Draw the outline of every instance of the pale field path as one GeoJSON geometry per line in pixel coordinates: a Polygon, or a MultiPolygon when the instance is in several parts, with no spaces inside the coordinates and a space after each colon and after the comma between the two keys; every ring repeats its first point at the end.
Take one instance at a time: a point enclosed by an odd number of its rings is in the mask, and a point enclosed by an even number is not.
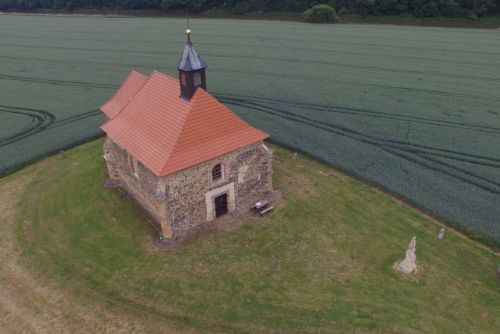
{"type": "MultiPolygon", "coordinates": [[[[271,134],[271,140],[312,156],[393,192],[450,223],[500,242],[500,62],[500,29],[441,28],[359,24],[317,25],[292,22],[210,19],[193,19],[191,23],[195,46],[209,66],[207,73],[208,90],[245,120],[271,134]]],[[[24,16],[0,15],[0,171],[60,150],[99,135],[99,127],[104,120],[97,108],[110,97],[127,74],[134,69],[148,74],[155,69],[176,76],[175,66],[185,43],[185,20],[168,18],[135,18],[24,16]]]]}
{"type": "Polygon", "coordinates": [[[16,244],[15,230],[17,211],[17,205],[27,184],[31,182],[35,174],[50,166],[50,161],[45,161],[40,164],[30,167],[0,181],[0,332],[5,333],[148,333],[156,332],[171,333],[195,333],[191,331],[184,331],[150,317],[123,309],[112,309],[103,303],[94,295],[75,294],[67,289],[63,289],[53,281],[48,282],[37,275],[22,263],[20,251],[16,244]]]}

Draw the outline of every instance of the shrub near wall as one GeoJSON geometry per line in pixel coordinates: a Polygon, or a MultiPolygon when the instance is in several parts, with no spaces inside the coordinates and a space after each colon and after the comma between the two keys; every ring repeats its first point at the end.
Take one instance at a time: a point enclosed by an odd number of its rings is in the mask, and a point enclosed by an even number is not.
{"type": "Polygon", "coordinates": [[[338,17],[334,8],[329,5],[325,4],[320,4],[308,9],[303,13],[304,21],[308,22],[317,23],[336,23],[340,21],[339,17],[338,17]]]}

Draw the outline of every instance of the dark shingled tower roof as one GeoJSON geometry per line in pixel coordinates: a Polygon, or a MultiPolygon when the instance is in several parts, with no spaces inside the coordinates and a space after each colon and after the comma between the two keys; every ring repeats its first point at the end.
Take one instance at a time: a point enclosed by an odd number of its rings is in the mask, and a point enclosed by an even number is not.
{"type": "Polygon", "coordinates": [[[188,40],[181,58],[180,59],[177,64],[177,69],[184,71],[192,71],[197,70],[208,67],[206,63],[204,62],[195,49],[191,41],[190,36],[190,30],[188,33],[188,40]]]}

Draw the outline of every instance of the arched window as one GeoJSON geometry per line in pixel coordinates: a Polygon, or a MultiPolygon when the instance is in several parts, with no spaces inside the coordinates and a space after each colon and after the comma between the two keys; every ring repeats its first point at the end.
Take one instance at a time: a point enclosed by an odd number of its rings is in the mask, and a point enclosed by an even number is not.
{"type": "Polygon", "coordinates": [[[223,168],[222,164],[219,163],[215,165],[212,170],[212,180],[215,181],[219,180],[223,178],[223,168]]]}

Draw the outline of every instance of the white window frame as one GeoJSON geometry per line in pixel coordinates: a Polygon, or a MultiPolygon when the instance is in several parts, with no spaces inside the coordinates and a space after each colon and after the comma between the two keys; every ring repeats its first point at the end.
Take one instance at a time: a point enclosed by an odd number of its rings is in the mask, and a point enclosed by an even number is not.
{"type": "Polygon", "coordinates": [[[215,206],[214,202],[215,198],[226,193],[228,196],[227,201],[228,199],[228,212],[232,212],[236,209],[235,192],[235,186],[233,182],[226,185],[210,191],[205,194],[205,198],[207,214],[207,221],[213,221],[216,217],[215,206]]]}

